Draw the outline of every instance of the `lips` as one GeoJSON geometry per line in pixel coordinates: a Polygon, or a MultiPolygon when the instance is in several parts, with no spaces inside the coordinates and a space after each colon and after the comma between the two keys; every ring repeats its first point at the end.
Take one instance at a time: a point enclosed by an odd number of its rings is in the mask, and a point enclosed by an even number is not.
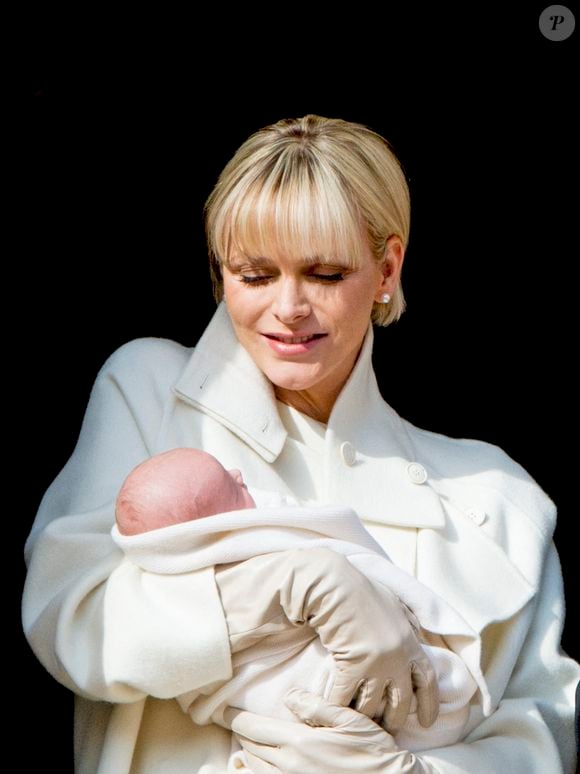
{"type": "Polygon", "coordinates": [[[300,335],[292,335],[269,333],[264,334],[267,338],[281,342],[285,344],[301,344],[321,338],[328,334],[319,333],[300,335]]]}

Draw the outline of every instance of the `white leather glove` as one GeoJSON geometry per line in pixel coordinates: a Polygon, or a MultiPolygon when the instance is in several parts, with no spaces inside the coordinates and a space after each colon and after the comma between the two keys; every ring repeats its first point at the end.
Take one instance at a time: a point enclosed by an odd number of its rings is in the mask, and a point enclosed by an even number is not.
{"type": "Polygon", "coordinates": [[[308,548],[262,555],[231,566],[216,567],[216,580],[227,622],[232,653],[247,648],[271,634],[306,624],[316,631],[324,647],[334,656],[337,676],[328,696],[330,703],[347,706],[354,700],[355,709],[369,717],[379,719],[385,728],[394,733],[405,723],[415,691],[418,719],[422,726],[431,726],[438,714],[438,692],[435,672],[419,641],[408,616],[408,610],[388,588],[373,585],[341,555],[327,548],[308,548]]]}
{"type": "Polygon", "coordinates": [[[303,723],[299,723],[277,720],[229,707],[223,716],[242,746],[249,769],[255,774],[354,774],[439,774],[432,766],[408,751],[398,750],[392,736],[365,716],[351,709],[332,704],[312,693],[299,689],[293,689],[286,695],[286,704],[303,723]]]}

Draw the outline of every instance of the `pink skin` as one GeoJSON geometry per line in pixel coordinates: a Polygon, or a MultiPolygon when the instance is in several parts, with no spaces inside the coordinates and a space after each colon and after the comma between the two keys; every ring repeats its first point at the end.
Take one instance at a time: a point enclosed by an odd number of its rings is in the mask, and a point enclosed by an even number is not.
{"type": "Polygon", "coordinates": [[[235,254],[223,268],[224,296],[237,337],[258,366],[274,386],[277,399],[323,422],[327,422],[334,402],[354,366],[367,329],[373,305],[386,292],[392,295],[396,288],[404,256],[404,248],[399,237],[393,236],[387,242],[387,248],[383,262],[376,262],[367,244],[364,261],[359,269],[350,270],[337,259],[332,261],[332,265],[308,262],[300,257],[284,255],[250,258],[235,254]],[[313,337],[304,342],[296,342],[295,337],[313,337]]]}
{"type": "Polygon", "coordinates": [[[182,448],[156,455],[135,468],[126,479],[117,498],[116,517],[119,530],[122,534],[132,535],[225,512],[257,507],[243,480],[241,472],[237,469],[227,470],[211,455],[197,449],[182,448]]]}

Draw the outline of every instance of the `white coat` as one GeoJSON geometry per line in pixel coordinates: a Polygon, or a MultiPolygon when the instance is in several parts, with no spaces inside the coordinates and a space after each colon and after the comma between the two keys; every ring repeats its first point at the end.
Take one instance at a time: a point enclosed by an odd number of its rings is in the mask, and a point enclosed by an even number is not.
{"type": "MultiPolygon", "coordinates": [[[[227,468],[241,468],[249,485],[307,498],[309,472],[289,449],[271,385],[237,341],[223,302],[194,350],[164,339],[140,339],[124,345],[107,360],[95,381],[76,450],[43,499],[25,551],[29,567],[23,602],[24,627],[32,648],[51,674],[76,692],[75,763],[81,774],[224,773],[230,750],[230,734],[218,726],[195,727],[172,697],[232,677],[227,630],[211,567],[177,575],[157,575],[135,566],[112,541],[114,502],[122,481],[133,467],[154,453],[180,446],[197,446],[215,455],[227,468]],[[304,481],[303,492],[291,492],[287,482],[304,481]]],[[[390,538],[397,539],[399,563],[453,606],[483,638],[482,667],[496,711],[488,718],[474,705],[464,742],[422,754],[440,774],[507,772],[511,774],[548,774],[574,771],[573,706],[580,667],[558,650],[564,611],[561,575],[552,539],[556,507],[524,470],[497,447],[483,442],[452,438],[418,429],[399,417],[381,398],[371,364],[373,334],[370,325],[360,356],[329,417],[321,470],[327,500],[352,506],[394,559],[390,538]]]]}

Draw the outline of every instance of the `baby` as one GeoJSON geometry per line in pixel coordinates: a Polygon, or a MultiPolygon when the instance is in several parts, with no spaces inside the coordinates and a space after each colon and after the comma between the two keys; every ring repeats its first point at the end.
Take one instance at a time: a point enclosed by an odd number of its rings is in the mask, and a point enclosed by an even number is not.
{"type": "Polygon", "coordinates": [[[255,502],[243,481],[241,472],[237,470],[226,471],[214,456],[195,448],[182,448],[168,451],[154,456],[139,465],[129,474],[118,495],[116,506],[116,520],[120,534],[133,535],[225,512],[257,507],[255,502]]]}
{"type": "MultiPolygon", "coordinates": [[[[417,614],[428,643],[422,645],[437,672],[441,712],[433,728],[422,728],[413,713],[395,739],[401,748],[416,751],[459,742],[467,722],[470,702],[479,688],[484,714],[489,714],[489,694],[479,667],[480,639],[458,614],[417,580],[395,566],[367,532],[352,509],[299,503],[293,498],[252,488],[251,495],[239,470],[226,470],[215,457],[198,449],[186,448],[159,453],[137,466],[126,479],[118,495],[112,537],[134,563],[152,572],[176,573],[248,559],[268,552],[323,545],[341,553],[365,576],[388,587],[417,614]]],[[[301,687],[324,696],[333,674],[333,660],[316,636],[305,642],[303,633],[292,649],[273,654],[262,647],[252,654],[251,649],[233,655],[233,677],[225,683],[177,697],[182,708],[198,724],[215,722],[223,724],[223,712],[228,705],[275,717],[296,720],[282,700],[290,687],[301,687]]],[[[229,770],[239,770],[244,756],[234,738],[229,770]]]]}

